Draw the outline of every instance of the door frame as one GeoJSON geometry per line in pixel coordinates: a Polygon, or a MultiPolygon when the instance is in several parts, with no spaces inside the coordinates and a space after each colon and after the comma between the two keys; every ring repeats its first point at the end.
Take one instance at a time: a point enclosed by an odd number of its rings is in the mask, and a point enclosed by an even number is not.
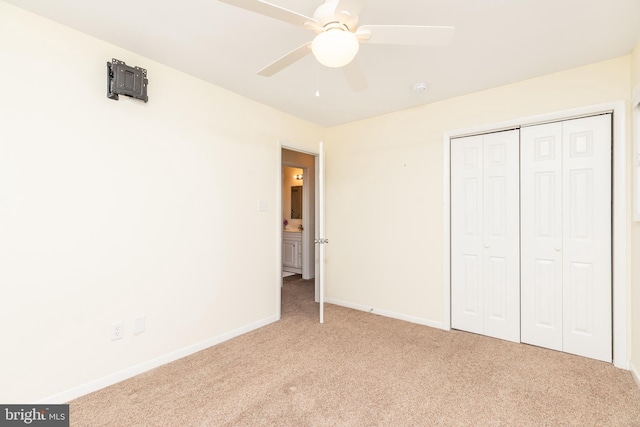
{"type": "MultiPolygon", "coordinates": [[[[283,239],[282,222],[282,187],[283,189],[282,174],[283,163],[282,150],[284,149],[309,155],[314,157],[315,173],[314,185],[315,193],[315,223],[314,230],[308,230],[308,227],[304,227],[307,233],[303,233],[303,250],[304,252],[308,245],[312,245],[318,233],[318,165],[319,149],[311,149],[307,146],[302,146],[288,140],[277,140],[277,159],[278,161],[276,183],[277,187],[276,196],[276,208],[278,213],[276,227],[277,233],[276,264],[276,296],[277,318],[281,319],[281,293],[283,280],[282,275],[282,243],[283,239]]],[[[308,270],[314,270],[315,299],[317,303],[319,296],[319,280],[317,253],[313,264],[309,259],[308,270]]],[[[307,196],[303,194],[303,224],[309,213],[308,207],[309,203],[305,203],[307,196]]],[[[307,168],[295,165],[292,166],[304,169],[303,174],[307,172],[307,168]]],[[[307,257],[303,255],[303,263],[307,261],[307,257]]],[[[309,194],[306,190],[304,193],[309,194]]]]}
{"type": "Polygon", "coordinates": [[[443,135],[443,316],[442,329],[451,330],[451,267],[450,174],[450,139],[458,137],[518,128],[523,126],[570,119],[604,113],[613,113],[612,134],[613,151],[612,156],[612,247],[613,327],[612,335],[613,341],[613,365],[622,369],[629,369],[629,362],[627,350],[627,333],[629,320],[627,314],[627,304],[629,297],[628,275],[627,268],[629,258],[627,236],[627,206],[626,147],[627,143],[626,130],[626,119],[627,111],[625,100],[606,103],[532,116],[506,121],[447,131],[443,135]]]}

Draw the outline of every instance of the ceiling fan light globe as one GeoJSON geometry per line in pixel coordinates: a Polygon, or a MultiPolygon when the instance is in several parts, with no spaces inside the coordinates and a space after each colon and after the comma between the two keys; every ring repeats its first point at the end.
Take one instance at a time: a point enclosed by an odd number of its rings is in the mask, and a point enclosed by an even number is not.
{"type": "Polygon", "coordinates": [[[318,61],[323,65],[334,68],[342,67],[348,64],[353,60],[359,49],[359,42],[353,33],[339,29],[331,29],[317,35],[313,40],[311,48],[314,55],[318,61]]]}

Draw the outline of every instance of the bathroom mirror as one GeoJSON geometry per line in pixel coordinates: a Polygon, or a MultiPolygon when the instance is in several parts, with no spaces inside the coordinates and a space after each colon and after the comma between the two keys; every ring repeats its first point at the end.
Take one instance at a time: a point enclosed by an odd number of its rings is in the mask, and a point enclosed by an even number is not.
{"type": "Polygon", "coordinates": [[[302,219],[302,202],[303,186],[291,186],[291,219],[302,219]]]}

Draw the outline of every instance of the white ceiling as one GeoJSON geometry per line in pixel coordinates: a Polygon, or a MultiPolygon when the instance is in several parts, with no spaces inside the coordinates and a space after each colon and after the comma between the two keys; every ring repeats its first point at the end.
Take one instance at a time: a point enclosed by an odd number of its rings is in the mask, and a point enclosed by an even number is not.
{"type": "MultiPolygon", "coordinates": [[[[640,37],[640,0],[369,0],[360,16],[360,24],[450,25],[457,27],[453,42],[448,47],[406,47],[362,44],[357,59],[367,78],[369,89],[356,93],[349,88],[341,70],[322,67],[311,54],[272,77],[260,77],[255,72],[312,38],[315,33],[213,0],[4,0],[33,12],[293,115],[325,127],[362,119],[620,56],[630,53],[640,37]],[[413,83],[426,82],[430,86],[426,93],[416,94],[410,90],[413,83]]],[[[322,0],[270,0],[271,3],[311,16],[322,0]]],[[[148,69],[149,98],[153,102],[153,69],[144,64],[133,64],[148,69]]]]}

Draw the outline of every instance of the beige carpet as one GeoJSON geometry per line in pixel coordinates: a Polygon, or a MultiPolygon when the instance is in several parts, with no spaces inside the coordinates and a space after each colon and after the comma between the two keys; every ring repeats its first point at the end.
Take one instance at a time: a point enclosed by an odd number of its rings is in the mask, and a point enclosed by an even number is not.
{"type": "Polygon", "coordinates": [[[640,391],[629,372],[617,369],[610,364],[521,344],[516,344],[457,331],[447,332],[331,305],[325,307],[325,325],[318,324],[317,304],[313,302],[313,283],[293,277],[284,280],[282,317],[281,321],[71,402],[71,426],[115,426],[440,426],[640,426],[640,391]]]}

